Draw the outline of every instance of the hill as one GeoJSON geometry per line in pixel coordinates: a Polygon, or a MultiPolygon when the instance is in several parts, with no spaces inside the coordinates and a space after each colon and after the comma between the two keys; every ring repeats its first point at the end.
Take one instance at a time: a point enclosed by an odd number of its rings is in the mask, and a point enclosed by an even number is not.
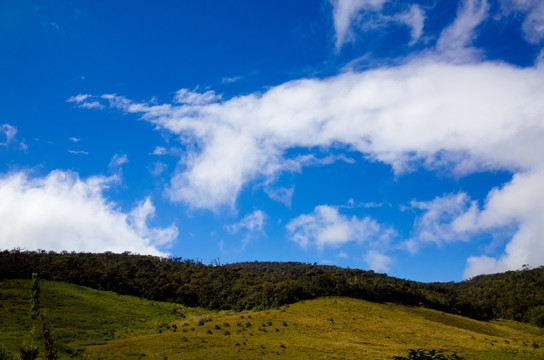
{"type": "Polygon", "coordinates": [[[326,296],[341,296],[378,302],[392,302],[407,305],[415,305],[483,320],[503,318],[532,323],[544,327],[544,267],[479,277],[459,283],[420,283],[367,271],[312,264],[293,263],[257,262],[222,265],[207,265],[191,260],[135,255],[129,253],[117,254],[33,252],[13,250],[0,252],[0,278],[30,278],[31,272],[38,272],[43,279],[67,282],[128,295],[143,297],[151,300],[172,302],[188,306],[219,310],[259,310],[275,308],[300,301],[326,296]]]}
{"type": "MultiPolygon", "coordinates": [[[[542,359],[544,355],[544,329],[512,321],[496,321],[484,322],[424,308],[388,303],[382,304],[342,297],[328,297],[303,301],[275,309],[260,311],[215,311],[153,301],[96,290],[76,285],[41,280],[41,303],[51,321],[59,347],[61,359],[169,359],[252,359],[259,358],[320,359],[389,359],[394,355],[405,354],[409,348],[423,347],[458,353],[468,360],[506,359],[542,359]]],[[[1,280],[0,285],[0,343],[15,352],[30,327],[28,315],[29,282],[25,280],[1,280]]]]}

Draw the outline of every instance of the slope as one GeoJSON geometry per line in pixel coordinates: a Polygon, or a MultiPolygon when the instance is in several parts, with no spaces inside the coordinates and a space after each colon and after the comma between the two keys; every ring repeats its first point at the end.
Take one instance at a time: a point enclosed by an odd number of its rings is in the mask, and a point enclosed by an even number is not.
{"type": "MultiPolygon", "coordinates": [[[[267,358],[312,359],[388,359],[393,355],[403,354],[410,348],[424,347],[459,353],[467,359],[542,359],[544,355],[544,330],[525,324],[508,321],[483,322],[424,308],[387,303],[379,304],[356,299],[337,297],[327,297],[304,301],[272,310],[248,312],[214,311],[140,299],[63,283],[41,280],[42,307],[46,309],[53,326],[60,350],[61,359],[77,358],[98,359],[244,359],[267,358]]],[[[10,351],[15,352],[30,329],[28,314],[28,280],[5,280],[0,282],[0,340],[10,351]]]]}

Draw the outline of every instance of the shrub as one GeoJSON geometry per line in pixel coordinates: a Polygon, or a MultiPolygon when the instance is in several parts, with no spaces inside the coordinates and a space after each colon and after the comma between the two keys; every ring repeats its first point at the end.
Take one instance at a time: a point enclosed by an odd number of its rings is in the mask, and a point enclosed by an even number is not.
{"type": "Polygon", "coordinates": [[[4,345],[0,345],[0,360],[15,360],[15,356],[7,351],[3,346],[4,345]]]}
{"type": "Polygon", "coordinates": [[[463,358],[454,353],[451,355],[445,355],[438,351],[434,350],[428,350],[420,348],[416,350],[412,349],[408,350],[408,355],[404,356],[394,356],[392,360],[462,360],[463,358]]]}

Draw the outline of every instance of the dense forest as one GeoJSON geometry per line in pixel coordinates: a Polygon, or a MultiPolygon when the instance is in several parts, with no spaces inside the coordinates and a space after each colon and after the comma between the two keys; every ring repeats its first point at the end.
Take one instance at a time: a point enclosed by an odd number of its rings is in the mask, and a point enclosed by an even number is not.
{"type": "Polygon", "coordinates": [[[344,296],[378,302],[393,302],[430,308],[483,320],[498,318],[512,319],[544,326],[544,267],[476,277],[459,283],[421,283],[392,277],[374,272],[321,265],[290,262],[251,262],[222,265],[218,264],[206,265],[197,261],[173,257],[158,257],[132,254],[55,252],[22,250],[0,251],[0,278],[30,278],[33,272],[38,272],[43,279],[66,282],[145,298],[179,303],[188,306],[200,306],[211,309],[265,309],[323,296],[344,296]]]}

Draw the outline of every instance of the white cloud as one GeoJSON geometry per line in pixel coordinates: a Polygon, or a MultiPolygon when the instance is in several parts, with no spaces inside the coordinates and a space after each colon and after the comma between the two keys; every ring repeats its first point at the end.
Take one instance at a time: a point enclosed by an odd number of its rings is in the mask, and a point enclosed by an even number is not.
{"type": "Polygon", "coordinates": [[[242,248],[245,248],[249,242],[253,239],[257,238],[266,234],[264,230],[264,225],[268,216],[261,210],[255,210],[251,213],[246,215],[238,222],[233,224],[227,225],[227,229],[230,233],[235,234],[240,233],[240,232],[244,233],[242,241],[242,248]]]}
{"type": "MultiPolygon", "coordinates": [[[[467,210],[471,208],[471,203],[467,194],[462,192],[455,194],[448,194],[441,197],[437,197],[431,201],[424,202],[420,201],[412,201],[409,208],[413,209],[422,210],[424,213],[416,218],[413,228],[413,233],[410,239],[404,243],[407,249],[413,253],[418,251],[420,247],[428,243],[433,243],[440,246],[445,243],[455,241],[465,241],[469,240],[467,229],[462,230],[459,224],[463,222],[460,215],[471,214],[467,210]]],[[[473,207],[478,206],[473,203],[473,207]]]]}
{"type": "Polygon", "coordinates": [[[424,12],[419,5],[415,4],[411,5],[408,11],[400,12],[393,15],[384,15],[382,12],[383,5],[389,0],[330,0],[333,10],[333,20],[335,32],[335,45],[336,51],[339,51],[344,44],[356,40],[356,35],[353,29],[361,29],[364,31],[380,29],[394,23],[400,23],[408,26],[411,30],[411,40],[409,45],[413,45],[419,40],[423,33],[423,28],[425,20],[425,16],[424,12]]]}
{"type": "Polygon", "coordinates": [[[283,204],[289,207],[291,206],[292,199],[294,192],[294,187],[284,188],[278,188],[271,186],[269,186],[264,189],[266,193],[270,198],[283,204]]]}
{"type": "Polygon", "coordinates": [[[102,252],[106,251],[121,252],[128,251],[145,254],[165,255],[158,247],[173,240],[177,235],[177,230],[174,225],[165,229],[151,228],[146,227],[146,219],[153,215],[154,209],[148,199],[130,214],[126,214],[116,208],[115,204],[104,197],[103,193],[115,178],[91,177],[83,180],[75,173],[57,170],[44,177],[31,177],[24,173],[14,173],[3,176],[0,180],[0,248],[9,249],[20,247],[31,250],[35,249],[102,252]]]}
{"type": "Polygon", "coordinates": [[[96,100],[90,101],[87,100],[93,98],[93,96],[89,94],[79,94],[74,96],[73,96],[66,100],[66,102],[73,103],[75,103],[80,107],[88,109],[102,109],[105,107],[101,103],[96,100]]]}
{"type": "MultiPolygon", "coordinates": [[[[466,213],[450,214],[453,222],[442,221],[441,225],[424,234],[423,222],[416,226],[416,231],[426,235],[431,242],[438,243],[438,237],[457,236],[492,230],[502,222],[516,221],[520,226],[505,251],[498,267],[519,268],[518,263],[525,261],[533,266],[543,264],[541,244],[533,236],[539,228],[533,216],[544,213],[544,201],[532,203],[513,196],[500,213],[493,204],[520,187],[521,179],[538,179],[544,168],[544,122],[544,62],[531,67],[521,68],[502,63],[462,61],[432,54],[417,60],[413,60],[402,65],[375,69],[362,72],[349,72],[324,79],[305,79],[287,82],[267,91],[204,104],[161,104],[137,103],[117,95],[103,95],[100,100],[126,112],[138,114],[158,128],[178,135],[187,150],[172,178],[167,193],[172,201],[181,201],[192,207],[216,210],[223,206],[234,207],[239,194],[249,183],[262,183],[266,189],[274,187],[274,181],[283,171],[298,171],[304,166],[320,164],[315,153],[340,144],[353,151],[358,151],[370,160],[389,164],[398,175],[422,167],[432,170],[442,169],[460,176],[470,173],[492,170],[506,170],[517,174],[511,183],[492,193],[482,210],[466,202],[466,213]]],[[[475,29],[487,15],[487,3],[466,1],[453,24],[442,33],[438,47],[445,53],[453,49],[466,48],[473,39],[475,29]]],[[[340,244],[350,238],[348,226],[333,228],[327,233],[311,221],[320,214],[314,213],[298,219],[301,223],[305,218],[310,225],[297,229],[299,243],[340,244]]],[[[533,186],[534,198],[542,198],[544,187],[533,186]]]]}
{"type": "Polygon", "coordinates": [[[178,228],[173,224],[166,228],[149,228],[147,225],[147,220],[154,217],[156,210],[149,197],[143,201],[133,210],[132,210],[128,216],[128,221],[134,229],[137,234],[144,239],[153,239],[153,244],[156,246],[163,246],[171,244],[178,236],[178,228]]]}
{"type": "Polygon", "coordinates": [[[191,105],[203,105],[215,102],[221,99],[221,96],[216,94],[213,90],[211,90],[201,93],[187,89],[181,89],[176,92],[174,99],[176,103],[191,105]]]}
{"type": "Polygon", "coordinates": [[[238,231],[245,230],[251,232],[263,232],[263,228],[266,218],[266,214],[260,210],[256,210],[251,213],[244,216],[240,222],[233,224],[227,226],[228,231],[235,233],[240,232],[238,231]]]}
{"type": "Polygon", "coordinates": [[[335,45],[338,52],[344,43],[353,40],[354,36],[353,32],[351,29],[353,23],[356,19],[359,12],[364,11],[380,11],[383,6],[388,0],[330,0],[331,4],[333,7],[333,17],[336,39],[336,43],[335,45]]]}
{"type": "Polygon", "coordinates": [[[4,141],[0,141],[0,146],[7,146],[15,136],[17,132],[17,128],[9,124],[4,124],[0,125],[0,130],[4,135],[5,136],[5,140],[4,141]]]}
{"type": "Polygon", "coordinates": [[[420,39],[423,34],[423,31],[425,19],[425,15],[423,11],[420,6],[416,5],[411,5],[410,10],[395,16],[396,20],[409,26],[411,30],[411,40],[409,45],[413,45],[420,39]]]}
{"type": "Polygon", "coordinates": [[[291,220],[286,226],[293,240],[303,247],[316,246],[319,250],[327,246],[338,247],[350,242],[364,243],[365,242],[377,242],[384,246],[395,234],[393,230],[384,227],[379,224],[373,219],[367,217],[360,219],[354,216],[350,217],[340,214],[337,208],[326,205],[316,206],[313,213],[301,215],[291,220]]]}
{"type": "Polygon", "coordinates": [[[108,95],[111,104],[127,112],[140,113],[144,119],[179,136],[188,145],[180,166],[172,178],[168,194],[173,201],[182,201],[193,207],[215,209],[224,205],[233,207],[240,191],[248,182],[275,179],[282,171],[298,171],[302,166],[319,163],[313,154],[295,157],[285,155],[289,149],[298,148],[314,149],[343,144],[364,154],[367,158],[389,164],[398,174],[418,167],[451,169],[459,174],[496,169],[518,171],[531,169],[542,164],[544,126],[541,120],[544,113],[544,65],[521,69],[498,63],[466,64],[452,64],[422,60],[395,67],[356,73],[352,72],[321,80],[311,79],[292,81],[271,89],[266,93],[236,97],[224,102],[195,106],[151,105],[133,102],[123,97],[108,95]]]}
{"type": "Polygon", "coordinates": [[[514,175],[512,181],[500,188],[496,188],[489,193],[483,210],[469,212],[461,229],[475,232],[504,227],[509,224],[517,224],[517,230],[506,246],[503,254],[495,260],[487,256],[472,257],[468,260],[464,276],[468,278],[481,273],[492,273],[507,270],[516,270],[527,264],[534,266],[544,265],[544,241],[542,235],[544,231],[544,168],[514,175]]]}
{"type": "Polygon", "coordinates": [[[513,232],[512,238],[508,240],[503,253],[496,258],[485,255],[469,257],[463,278],[469,278],[482,273],[492,273],[519,269],[526,264],[533,266],[544,265],[544,242],[541,235],[544,231],[544,192],[542,186],[544,182],[544,169],[515,174],[512,180],[501,188],[495,188],[489,193],[485,202],[481,208],[464,193],[448,194],[428,202],[412,202],[411,207],[424,210],[424,214],[417,219],[414,225],[414,234],[405,244],[409,251],[415,252],[422,246],[429,243],[440,245],[454,241],[466,241],[475,235],[484,233],[492,235],[513,232]]]}
{"type": "Polygon", "coordinates": [[[371,269],[379,272],[382,271],[387,271],[392,263],[392,259],[388,256],[381,253],[375,250],[371,250],[366,253],[364,257],[364,261],[369,265],[371,269]]]}
{"type": "Polygon", "coordinates": [[[115,154],[112,158],[108,166],[110,169],[115,168],[117,168],[124,164],[129,162],[126,154],[115,154]]]}
{"type": "Polygon", "coordinates": [[[467,61],[473,57],[475,49],[470,46],[477,35],[475,31],[478,26],[488,17],[489,5],[486,0],[463,0],[462,5],[458,8],[457,15],[453,23],[443,30],[437,42],[436,49],[439,54],[448,58],[460,61],[467,61]]]}
{"type": "Polygon", "coordinates": [[[151,154],[151,155],[155,155],[160,156],[164,155],[168,153],[166,148],[160,146],[156,146],[154,150],[151,154]]]}
{"type": "Polygon", "coordinates": [[[72,142],[76,143],[80,141],[82,139],[74,137],[71,137],[68,139],[72,142]]]}
{"type": "Polygon", "coordinates": [[[89,153],[88,151],[80,150],[67,150],[67,152],[72,153],[70,154],[81,155],[81,154],[84,155],[88,155],[89,153]]]}
{"type": "Polygon", "coordinates": [[[93,97],[89,94],[78,94],[74,96],[72,96],[65,101],[69,102],[82,103],[86,101],[87,99],[93,97]]]}
{"type": "Polygon", "coordinates": [[[168,169],[168,165],[160,162],[156,162],[151,165],[153,166],[148,167],[148,171],[149,171],[151,175],[155,176],[159,176],[165,171],[168,169]]]}
{"type": "Polygon", "coordinates": [[[504,15],[517,14],[522,14],[523,18],[522,31],[526,40],[531,43],[538,43],[544,39],[544,3],[540,0],[501,0],[501,8],[504,15]]]}

